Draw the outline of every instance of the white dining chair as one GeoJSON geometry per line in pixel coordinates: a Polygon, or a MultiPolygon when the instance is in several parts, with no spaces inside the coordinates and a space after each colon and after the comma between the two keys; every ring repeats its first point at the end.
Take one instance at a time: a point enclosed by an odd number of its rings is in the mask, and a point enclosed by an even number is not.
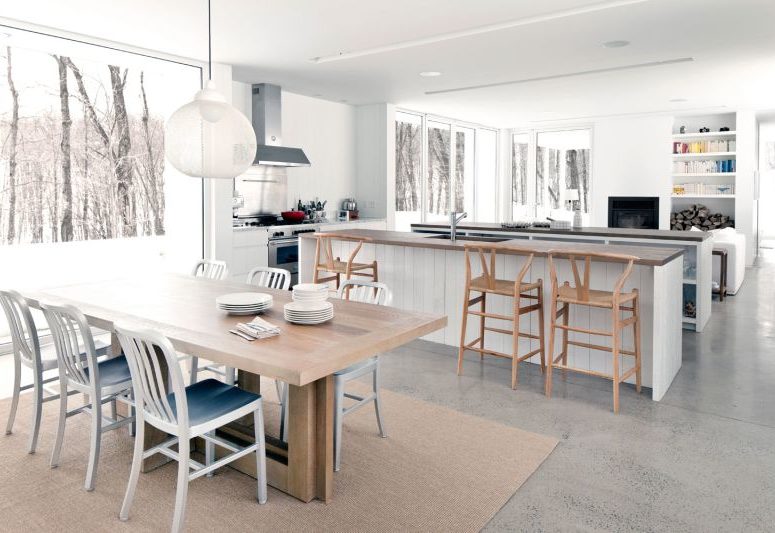
{"type": "MultiPolygon", "coordinates": [[[[247,283],[253,285],[281,290],[288,290],[290,287],[292,275],[290,271],[280,268],[259,266],[252,269],[248,274],[247,279],[247,283]]],[[[285,412],[282,407],[284,399],[286,385],[278,380],[274,380],[278,398],[281,404],[281,414],[285,412]]],[[[282,435],[284,430],[283,423],[285,418],[281,415],[281,426],[280,430],[282,435]]]]}
{"type": "Polygon", "coordinates": [[[99,361],[92,333],[84,315],[76,307],[40,302],[52,335],[56,351],[59,371],[60,405],[58,425],[51,461],[51,468],[57,468],[63,442],[66,419],[83,411],[91,415],[90,450],[85,485],[87,491],[94,491],[102,433],[134,423],[134,415],[119,419],[116,413],[115,402],[121,400],[131,406],[131,381],[126,358],[122,355],[99,361]],[[89,403],[68,411],[67,401],[69,389],[88,395],[89,403]],[[104,417],[102,408],[105,403],[111,403],[111,417],[104,417]]]}
{"type": "Polygon", "coordinates": [[[168,339],[157,332],[135,329],[117,323],[115,329],[129,363],[137,411],[137,433],[128,485],[120,513],[120,520],[127,520],[134,496],[143,459],[159,453],[178,461],[177,486],[172,531],[181,531],[184,525],[188,483],[203,475],[210,475],[214,470],[251,453],[255,453],[257,470],[257,498],[260,505],[267,501],[266,465],[263,412],[261,396],[210,378],[185,388],[176,352],[168,339]],[[215,436],[215,429],[250,414],[254,416],[255,442],[245,447],[215,436]],[[170,435],[169,439],[154,447],[144,451],[144,427],[146,423],[170,435]],[[202,437],[206,442],[205,465],[190,458],[190,439],[202,437]],[[225,448],[230,454],[214,462],[215,445],[225,448]],[[163,378],[165,366],[168,370],[168,379],[163,378]],[[171,448],[177,444],[177,452],[171,448]]]}
{"type": "Polygon", "coordinates": [[[279,268],[258,266],[254,268],[248,273],[247,280],[248,284],[269,288],[283,290],[288,290],[290,286],[292,274],[288,270],[279,268]]]}
{"type": "MultiPolygon", "coordinates": [[[[184,355],[180,357],[181,361],[190,358],[190,383],[193,384],[197,382],[199,372],[208,371],[214,374],[222,376],[227,384],[236,384],[236,373],[235,369],[221,365],[213,364],[206,365],[200,369],[199,364],[199,357],[184,355]]],[[[192,276],[218,281],[225,280],[228,275],[228,267],[225,261],[204,259],[197,262],[192,272],[192,276]]]]}
{"type": "Polygon", "coordinates": [[[200,277],[215,280],[224,280],[228,275],[228,267],[225,261],[204,259],[197,262],[192,272],[193,277],[200,277]]]}
{"type": "MultiPolygon", "coordinates": [[[[36,450],[42,415],[43,402],[53,401],[59,398],[59,391],[51,388],[49,384],[60,379],[58,375],[51,375],[51,372],[58,369],[56,354],[53,345],[41,347],[38,331],[32,314],[25,298],[15,291],[10,290],[0,291],[0,301],[10,329],[14,361],[14,379],[11,405],[6,430],[6,435],[12,434],[16,414],[21,392],[31,389],[33,398],[32,428],[29,439],[28,453],[33,454],[36,450]],[[33,383],[21,385],[22,367],[30,368],[33,376],[33,383]],[[44,373],[49,373],[49,377],[45,377],[44,373]]],[[[97,350],[98,355],[104,355],[107,349],[107,345],[101,345],[97,350]]],[[[69,393],[75,394],[76,390],[69,393]]]]}
{"type": "MultiPolygon", "coordinates": [[[[374,356],[334,373],[334,465],[335,471],[339,471],[341,466],[341,447],[343,420],[344,416],[372,402],[374,403],[376,416],[380,437],[387,437],[381,413],[381,400],[379,391],[380,379],[379,356],[374,356]],[[346,383],[372,373],[372,392],[364,398],[345,391],[346,383]],[[356,400],[355,404],[345,407],[345,398],[356,400]]],[[[389,306],[392,301],[392,295],[386,284],[380,282],[352,280],[343,280],[338,292],[339,298],[364,303],[389,306]]],[[[287,442],[288,414],[288,386],[284,385],[281,403],[281,439],[287,442]]]]}

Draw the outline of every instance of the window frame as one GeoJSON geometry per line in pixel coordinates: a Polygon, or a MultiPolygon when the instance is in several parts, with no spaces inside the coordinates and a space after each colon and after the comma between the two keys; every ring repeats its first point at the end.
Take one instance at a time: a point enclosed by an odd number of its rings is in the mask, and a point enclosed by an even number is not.
{"type": "MultiPolygon", "coordinates": [[[[450,135],[450,192],[449,205],[454,207],[454,200],[452,196],[456,187],[457,156],[456,129],[472,129],[474,133],[471,150],[474,177],[473,196],[469,203],[473,206],[469,218],[475,222],[478,218],[477,208],[478,182],[479,178],[477,170],[477,133],[480,129],[495,132],[495,184],[494,188],[496,193],[494,200],[493,208],[497,210],[500,203],[501,145],[501,136],[498,128],[451,118],[429,113],[424,113],[398,107],[395,111],[394,121],[399,123],[399,114],[411,115],[420,119],[421,135],[421,158],[420,167],[422,171],[420,178],[420,223],[427,223],[427,187],[429,155],[428,150],[428,123],[442,124],[449,127],[450,135]]],[[[392,208],[395,213],[395,201],[392,201],[392,208]]]]}
{"type": "Polygon", "coordinates": [[[509,199],[508,203],[509,207],[507,215],[509,221],[514,222],[514,206],[523,204],[514,204],[513,191],[513,168],[514,164],[513,153],[513,142],[516,135],[528,134],[528,153],[527,166],[528,170],[526,194],[528,201],[523,207],[536,209],[538,207],[536,202],[537,186],[537,138],[540,133],[553,133],[566,131],[583,130],[589,131],[589,148],[590,152],[589,165],[589,212],[582,214],[587,217],[591,217],[595,207],[594,200],[594,146],[595,132],[593,123],[580,123],[542,128],[517,128],[509,130],[509,142],[508,159],[509,167],[508,183],[509,199]]]}

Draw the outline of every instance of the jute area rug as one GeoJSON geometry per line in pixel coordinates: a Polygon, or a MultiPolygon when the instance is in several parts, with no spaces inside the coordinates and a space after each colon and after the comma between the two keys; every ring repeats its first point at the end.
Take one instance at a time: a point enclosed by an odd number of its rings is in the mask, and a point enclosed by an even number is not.
{"type": "MultiPolygon", "coordinates": [[[[367,406],[345,418],[342,470],[335,475],[334,501],[304,504],[270,487],[268,503],[260,507],[255,500],[256,480],[226,467],[211,478],[200,478],[189,485],[186,531],[279,531],[479,531],[552,452],[558,440],[472,416],[385,390],[383,399],[388,438],[379,438],[373,410],[367,406]]],[[[124,427],[104,435],[95,492],[87,493],[83,488],[88,452],[89,416],[80,414],[68,420],[60,466],[54,470],[48,467],[54,437],[58,401],[46,403],[37,454],[26,454],[31,416],[31,397],[25,394],[21,399],[13,435],[0,434],[0,531],[146,532],[169,531],[172,519],[177,465],[173,463],[141,476],[128,523],[117,520],[131,464],[132,441],[124,427]]],[[[265,384],[267,431],[276,434],[279,415],[273,385],[265,384]]],[[[0,424],[4,429],[11,400],[0,401],[0,424]]],[[[73,407],[81,398],[71,397],[73,407]]]]}

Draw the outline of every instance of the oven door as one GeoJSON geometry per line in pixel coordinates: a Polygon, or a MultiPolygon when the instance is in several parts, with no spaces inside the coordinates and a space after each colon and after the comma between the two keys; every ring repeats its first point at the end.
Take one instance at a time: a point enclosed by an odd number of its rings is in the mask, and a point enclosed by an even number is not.
{"type": "Polygon", "coordinates": [[[291,239],[280,239],[268,242],[268,266],[271,267],[286,269],[291,273],[291,287],[298,283],[298,267],[299,255],[298,236],[291,239]]]}

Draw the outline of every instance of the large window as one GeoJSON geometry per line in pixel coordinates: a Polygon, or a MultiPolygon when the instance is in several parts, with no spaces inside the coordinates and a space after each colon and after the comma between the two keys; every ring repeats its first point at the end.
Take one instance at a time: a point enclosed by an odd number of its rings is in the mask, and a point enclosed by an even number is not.
{"type": "MultiPolygon", "coordinates": [[[[3,285],[10,287],[58,285],[152,270],[187,271],[202,252],[202,181],[182,176],[164,162],[164,124],[174,110],[191,99],[201,85],[201,68],[63,39],[17,30],[0,49],[0,256],[3,285]]],[[[6,326],[0,322],[0,339],[6,326]]]]}
{"type": "Polygon", "coordinates": [[[591,130],[587,128],[550,131],[535,131],[515,133],[512,137],[512,217],[516,219],[525,216],[546,216],[557,210],[564,210],[568,208],[568,200],[578,192],[578,200],[573,201],[573,209],[578,208],[584,213],[589,213],[590,207],[591,159],[591,130]]]}
{"type": "Polygon", "coordinates": [[[467,211],[469,220],[491,220],[497,212],[496,196],[497,184],[497,134],[496,130],[435,118],[430,118],[425,115],[407,112],[396,112],[396,166],[395,189],[396,229],[409,231],[411,223],[426,221],[447,221],[450,211],[467,211]]]}

